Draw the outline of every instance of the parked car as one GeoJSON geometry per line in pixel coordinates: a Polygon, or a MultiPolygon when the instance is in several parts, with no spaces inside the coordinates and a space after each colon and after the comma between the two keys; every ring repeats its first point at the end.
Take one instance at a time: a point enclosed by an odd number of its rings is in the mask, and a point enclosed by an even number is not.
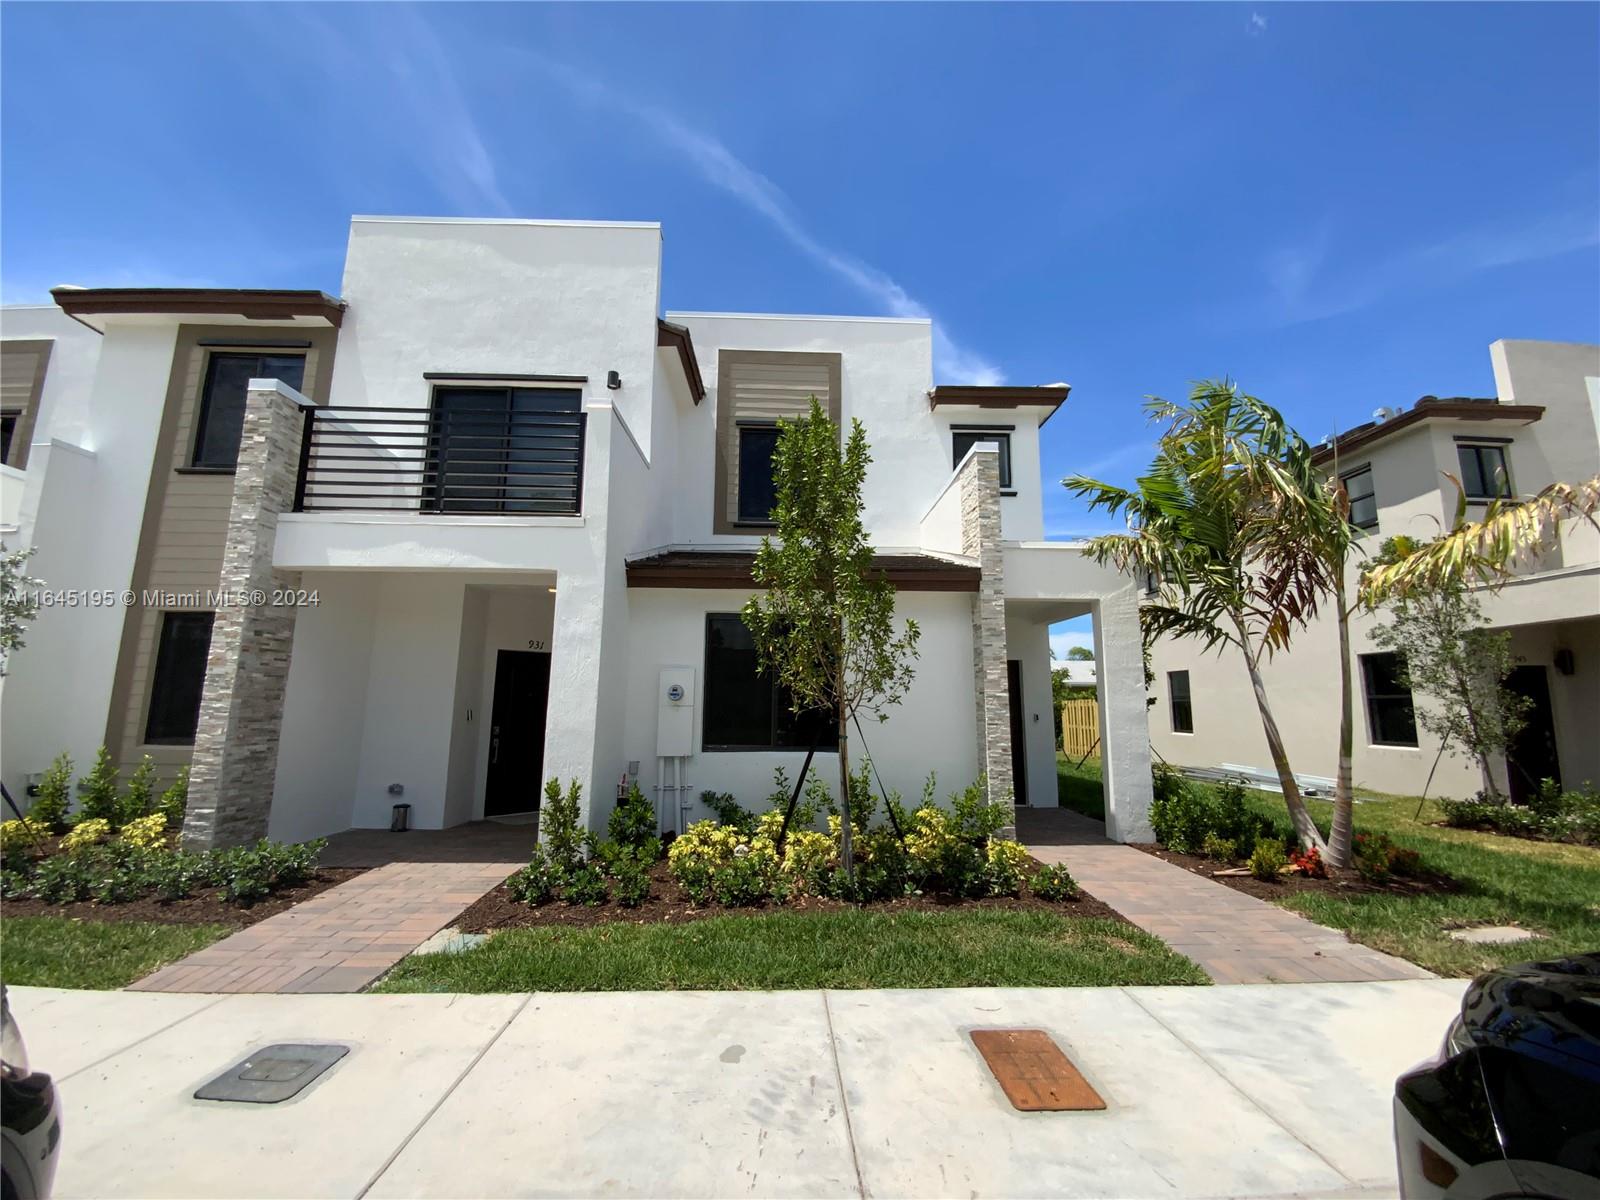
{"type": "Polygon", "coordinates": [[[0,1154],[0,1200],[41,1200],[50,1194],[57,1162],[61,1133],[61,1121],[56,1091],[49,1075],[31,1070],[22,1038],[10,1011],[8,996],[0,986],[0,1102],[0,1136],[3,1140],[3,1150],[0,1154]]]}
{"type": "Polygon", "coordinates": [[[1491,971],[1472,982],[1435,1058],[1398,1079],[1393,1110],[1401,1194],[1408,1200],[1538,1197],[1550,1200],[1600,1200],[1600,952],[1554,961],[1515,965],[1491,971]]]}

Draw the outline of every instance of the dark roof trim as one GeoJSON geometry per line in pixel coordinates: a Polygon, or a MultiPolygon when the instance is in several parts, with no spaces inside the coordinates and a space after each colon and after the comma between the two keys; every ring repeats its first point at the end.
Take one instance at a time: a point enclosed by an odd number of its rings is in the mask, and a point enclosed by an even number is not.
{"type": "MultiPolygon", "coordinates": [[[[626,575],[628,587],[692,589],[747,589],[753,587],[754,551],[670,551],[626,563],[626,575]]],[[[875,555],[872,566],[900,591],[977,593],[981,576],[979,567],[961,564],[925,555],[875,555]]]]}
{"type": "Polygon", "coordinates": [[[584,384],[588,381],[587,375],[516,374],[512,373],[428,371],[423,373],[423,380],[433,382],[474,382],[543,383],[559,385],[584,384]]]}
{"type": "Polygon", "coordinates": [[[1050,409],[1040,420],[1040,426],[1047,421],[1068,397],[1070,385],[1058,385],[1031,387],[959,385],[940,385],[930,391],[931,408],[937,409],[942,406],[965,406],[989,409],[1012,409],[1024,406],[1042,406],[1050,409]]]}
{"type": "Polygon", "coordinates": [[[55,288],[50,294],[65,314],[77,318],[92,315],[136,313],[235,315],[257,320],[285,320],[297,317],[321,318],[334,327],[340,327],[347,303],[318,290],[279,290],[167,288],[105,288],[91,289],[55,288]]]}
{"type": "Polygon", "coordinates": [[[693,401],[697,405],[704,399],[706,391],[693,348],[691,335],[686,327],[658,319],[658,347],[676,348],[680,357],[693,401]]]}
{"type": "Polygon", "coordinates": [[[1545,410],[1541,405],[1512,405],[1481,401],[1436,400],[1424,398],[1410,409],[1384,422],[1369,422],[1355,427],[1338,437],[1333,444],[1319,446],[1313,453],[1313,463],[1320,465],[1332,460],[1336,454],[1344,456],[1428,419],[1444,419],[1478,421],[1513,421],[1529,424],[1539,421],[1545,410]]]}

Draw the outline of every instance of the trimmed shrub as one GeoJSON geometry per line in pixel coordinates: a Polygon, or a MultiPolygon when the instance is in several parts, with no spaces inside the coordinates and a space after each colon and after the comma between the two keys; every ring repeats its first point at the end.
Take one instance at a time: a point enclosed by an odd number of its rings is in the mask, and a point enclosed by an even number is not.
{"type": "Polygon", "coordinates": [[[1255,878],[1270,882],[1278,882],[1282,868],[1287,865],[1286,856],[1281,843],[1270,840],[1262,840],[1257,843],[1248,861],[1248,869],[1255,878]]]}
{"type": "Polygon", "coordinates": [[[1327,870],[1321,856],[1321,852],[1315,845],[1303,850],[1297,849],[1288,856],[1291,865],[1309,878],[1327,878],[1327,870]]]}
{"type": "Polygon", "coordinates": [[[103,821],[109,824],[115,822],[118,816],[119,802],[118,771],[112,762],[107,748],[103,745],[98,751],[95,764],[83,784],[79,814],[79,821],[103,821]]]}
{"type": "Polygon", "coordinates": [[[747,834],[755,832],[756,817],[741,806],[735,797],[727,793],[720,793],[707,790],[700,794],[701,803],[711,811],[719,824],[747,834]]]}
{"type": "Polygon", "coordinates": [[[1076,899],[1079,894],[1078,886],[1066,867],[1059,864],[1048,864],[1041,867],[1033,876],[1029,882],[1032,893],[1040,899],[1051,902],[1061,902],[1076,899]]]}
{"type": "Polygon", "coordinates": [[[27,814],[30,818],[44,825],[50,832],[59,833],[67,828],[71,804],[71,789],[73,774],[73,764],[69,754],[62,752],[44,773],[39,786],[39,792],[27,814]]]}
{"type": "Polygon", "coordinates": [[[147,753],[130,777],[127,789],[119,801],[117,809],[117,824],[121,826],[149,815],[153,811],[154,799],[155,765],[153,760],[147,753]]]}
{"type": "Polygon", "coordinates": [[[185,821],[190,769],[186,764],[179,771],[175,780],[162,794],[156,803],[157,810],[166,818],[167,827],[175,832],[180,832],[185,821]]]}
{"type": "Polygon", "coordinates": [[[612,898],[621,906],[627,908],[637,908],[648,900],[650,893],[650,879],[644,868],[636,861],[622,863],[615,871],[611,888],[612,898]]]}
{"type": "Polygon", "coordinates": [[[49,827],[43,822],[34,818],[31,813],[22,819],[16,819],[0,822],[0,852],[22,850],[39,844],[50,832],[49,827]]]}
{"type": "Polygon", "coordinates": [[[153,848],[163,845],[166,840],[166,815],[160,812],[154,812],[145,816],[139,817],[124,825],[119,836],[122,841],[137,848],[153,848]]]}
{"type": "Polygon", "coordinates": [[[989,842],[987,850],[986,876],[990,894],[998,896],[1020,896],[1025,873],[1030,859],[1025,847],[1015,841],[994,839],[989,842]]]}
{"type": "Polygon", "coordinates": [[[528,865],[519,870],[507,880],[507,887],[513,897],[520,902],[532,905],[542,905],[554,899],[562,879],[562,873],[551,861],[544,845],[535,845],[528,865]]]}
{"type": "Polygon", "coordinates": [[[1217,831],[1211,831],[1206,834],[1201,849],[1204,857],[1230,863],[1238,856],[1236,843],[1233,839],[1221,836],[1217,831]]]}
{"type": "Polygon", "coordinates": [[[1206,835],[1213,827],[1216,818],[1212,808],[1199,789],[1193,787],[1175,770],[1165,764],[1157,764],[1152,771],[1153,798],[1149,814],[1152,828],[1157,839],[1164,847],[1176,853],[1193,854],[1200,852],[1206,835]]]}
{"type": "Polygon", "coordinates": [[[104,818],[86,818],[79,821],[61,840],[61,848],[69,854],[95,844],[111,835],[112,829],[111,822],[104,818]]]}
{"type": "Polygon", "coordinates": [[[654,806],[636,784],[631,784],[625,798],[619,802],[608,820],[607,830],[610,840],[633,851],[646,847],[648,843],[657,841],[658,824],[654,806]]]}
{"type": "Polygon", "coordinates": [[[575,779],[571,780],[565,794],[561,790],[558,779],[552,778],[545,785],[543,806],[539,818],[541,843],[545,846],[551,862],[569,876],[583,865],[584,831],[581,827],[581,784],[575,779]]]}
{"type": "Polygon", "coordinates": [[[563,901],[570,905],[596,906],[605,903],[608,893],[604,875],[596,866],[583,864],[567,875],[561,892],[563,901]]]}

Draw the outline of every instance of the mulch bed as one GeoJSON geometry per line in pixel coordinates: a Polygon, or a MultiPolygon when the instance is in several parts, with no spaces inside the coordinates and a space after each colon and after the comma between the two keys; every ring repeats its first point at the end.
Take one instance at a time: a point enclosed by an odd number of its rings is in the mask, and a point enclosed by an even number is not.
{"type": "Polygon", "coordinates": [[[1426,871],[1415,877],[1394,876],[1382,883],[1369,882],[1353,869],[1327,868],[1327,878],[1316,878],[1297,873],[1280,875],[1277,882],[1264,881],[1249,875],[1213,875],[1226,864],[1201,856],[1175,853],[1156,844],[1134,844],[1134,848],[1221,884],[1264,900],[1273,900],[1300,893],[1313,893],[1342,895],[1373,894],[1416,896],[1459,892],[1462,885],[1448,876],[1426,871]]]}
{"type": "Polygon", "coordinates": [[[650,869],[651,896],[642,906],[628,909],[610,901],[601,905],[570,905],[558,900],[536,907],[515,900],[503,884],[480,898],[451,924],[465,933],[485,933],[508,928],[543,927],[581,927],[620,922],[635,924],[682,923],[715,916],[750,915],[775,911],[804,913],[834,911],[856,907],[887,913],[984,909],[1047,911],[1064,917],[1105,918],[1127,923],[1125,918],[1103,903],[1084,892],[1075,900],[1052,904],[1031,896],[957,900],[926,895],[856,906],[839,900],[806,896],[782,905],[738,908],[694,907],[672,877],[664,860],[650,869]]]}
{"type": "Polygon", "coordinates": [[[6,900],[0,909],[5,917],[28,916],[51,916],[102,922],[140,921],[167,924],[221,924],[242,928],[261,921],[363,873],[364,869],[336,868],[319,868],[308,883],[279,891],[247,908],[226,901],[220,888],[203,889],[183,900],[169,901],[153,896],[113,905],[105,905],[87,901],[58,905],[27,899],[6,900]]]}

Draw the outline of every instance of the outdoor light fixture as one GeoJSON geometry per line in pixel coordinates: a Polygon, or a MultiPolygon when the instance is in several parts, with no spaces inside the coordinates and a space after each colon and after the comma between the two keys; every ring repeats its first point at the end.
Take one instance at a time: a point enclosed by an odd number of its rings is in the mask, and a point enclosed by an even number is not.
{"type": "Polygon", "coordinates": [[[617,390],[621,388],[622,384],[619,372],[615,370],[608,371],[606,386],[610,390],[617,390]]]}
{"type": "Polygon", "coordinates": [[[1556,670],[1563,676],[1572,676],[1575,672],[1575,658],[1572,650],[1565,648],[1559,648],[1554,651],[1553,659],[1556,670]]]}

